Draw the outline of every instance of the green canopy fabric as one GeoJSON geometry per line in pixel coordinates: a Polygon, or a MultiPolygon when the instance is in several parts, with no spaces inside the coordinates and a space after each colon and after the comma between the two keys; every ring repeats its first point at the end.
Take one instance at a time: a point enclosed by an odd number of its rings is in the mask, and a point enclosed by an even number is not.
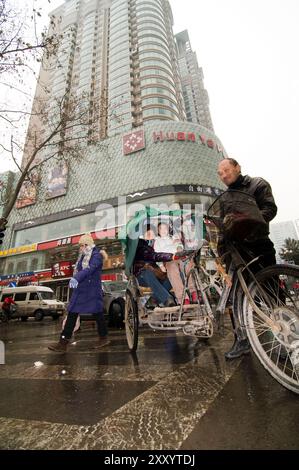
{"type": "MultiPolygon", "coordinates": [[[[120,231],[119,236],[125,256],[125,272],[128,277],[130,272],[135,256],[139,238],[141,232],[142,226],[145,220],[151,221],[151,219],[158,218],[162,216],[166,216],[170,218],[177,217],[183,217],[191,214],[189,211],[177,210],[169,211],[161,210],[151,207],[144,206],[146,207],[143,210],[136,212],[135,216],[130,220],[124,228],[120,231]]],[[[200,234],[198,234],[199,238],[202,238],[202,229],[200,234]]],[[[201,228],[202,226],[202,220],[201,222],[201,228]]]]}

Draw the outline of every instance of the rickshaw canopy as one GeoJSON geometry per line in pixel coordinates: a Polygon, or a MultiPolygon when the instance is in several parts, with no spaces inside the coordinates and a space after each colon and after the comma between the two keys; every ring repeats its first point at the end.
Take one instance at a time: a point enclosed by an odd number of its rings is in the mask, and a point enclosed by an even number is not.
{"type": "Polygon", "coordinates": [[[121,240],[122,246],[125,256],[125,271],[127,276],[129,276],[134,260],[139,239],[143,232],[144,227],[148,225],[153,225],[153,222],[159,220],[159,221],[168,220],[172,221],[179,220],[192,220],[196,232],[195,236],[199,243],[203,238],[202,233],[203,221],[202,217],[194,223],[194,215],[190,211],[177,209],[171,210],[160,210],[153,207],[146,206],[141,210],[136,212],[134,216],[126,225],[120,233],[119,237],[121,240]]]}

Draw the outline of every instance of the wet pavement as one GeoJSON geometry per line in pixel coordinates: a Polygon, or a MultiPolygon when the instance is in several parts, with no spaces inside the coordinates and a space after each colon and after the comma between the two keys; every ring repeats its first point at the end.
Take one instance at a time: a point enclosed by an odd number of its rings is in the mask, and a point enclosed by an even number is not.
{"type": "Polygon", "coordinates": [[[223,354],[232,343],[232,335],[228,327],[223,338],[215,335],[210,341],[198,340],[173,332],[155,332],[147,328],[141,329],[137,353],[133,355],[128,352],[124,330],[110,330],[111,343],[98,352],[92,348],[96,343],[96,330],[92,322],[83,322],[81,327],[67,353],[63,355],[48,351],[47,346],[58,338],[60,325],[46,318],[41,322],[29,321],[25,323],[13,321],[6,325],[0,324],[0,339],[6,343],[6,363],[0,367],[0,449],[100,449],[111,450],[170,449],[299,449],[298,421],[299,415],[299,397],[281,387],[268,375],[251,355],[239,360],[226,363],[223,354]]]}

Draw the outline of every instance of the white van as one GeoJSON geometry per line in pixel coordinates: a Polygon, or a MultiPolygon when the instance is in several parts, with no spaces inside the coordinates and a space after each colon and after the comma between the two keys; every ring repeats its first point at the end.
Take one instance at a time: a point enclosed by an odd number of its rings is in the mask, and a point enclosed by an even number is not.
{"type": "Polygon", "coordinates": [[[51,316],[54,320],[65,313],[65,304],[54,297],[54,293],[52,289],[48,287],[38,286],[25,286],[21,287],[3,288],[0,295],[0,307],[2,307],[2,303],[6,297],[12,297],[17,306],[17,316],[21,318],[22,321],[26,321],[28,317],[34,317],[36,321],[41,321],[44,316],[51,316]]]}

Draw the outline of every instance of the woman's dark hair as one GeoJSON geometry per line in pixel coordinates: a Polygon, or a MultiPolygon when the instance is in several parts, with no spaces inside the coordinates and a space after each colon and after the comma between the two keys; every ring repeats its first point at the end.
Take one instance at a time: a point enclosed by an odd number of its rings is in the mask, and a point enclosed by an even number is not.
{"type": "Polygon", "coordinates": [[[147,223],[147,224],[143,226],[143,234],[148,231],[151,230],[154,232],[155,236],[157,235],[157,230],[155,226],[147,223]]]}

